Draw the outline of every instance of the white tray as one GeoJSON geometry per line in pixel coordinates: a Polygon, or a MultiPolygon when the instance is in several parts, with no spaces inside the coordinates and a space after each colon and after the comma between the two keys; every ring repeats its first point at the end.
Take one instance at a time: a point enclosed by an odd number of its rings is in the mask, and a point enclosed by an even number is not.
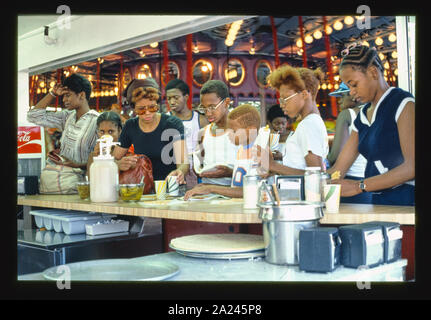
{"type": "Polygon", "coordinates": [[[78,262],[52,267],[44,271],[43,275],[45,279],[57,281],[60,280],[64,281],[66,276],[70,276],[70,281],[152,281],[163,280],[176,275],[179,271],[179,267],[175,264],[164,262],[149,262],[135,261],[132,259],[102,259],[98,260],[91,260],[82,262],[78,262]]]}

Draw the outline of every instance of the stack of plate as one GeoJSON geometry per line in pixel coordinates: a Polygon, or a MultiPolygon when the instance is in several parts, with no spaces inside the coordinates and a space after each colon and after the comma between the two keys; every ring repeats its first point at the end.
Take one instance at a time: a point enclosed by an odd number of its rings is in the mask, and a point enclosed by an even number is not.
{"type": "Polygon", "coordinates": [[[230,233],[228,234],[200,234],[176,238],[171,240],[169,246],[178,253],[189,257],[211,259],[246,259],[265,256],[265,250],[263,236],[259,235],[245,234],[238,234],[230,233]]]}

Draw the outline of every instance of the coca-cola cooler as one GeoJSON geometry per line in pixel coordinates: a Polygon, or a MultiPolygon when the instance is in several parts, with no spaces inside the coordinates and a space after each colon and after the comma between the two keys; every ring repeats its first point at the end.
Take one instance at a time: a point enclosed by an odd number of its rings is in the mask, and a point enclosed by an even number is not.
{"type": "Polygon", "coordinates": [[[42,127],[35,125],[20,125],[19,123],[17,134],[18,171],[17,174],[17,194],[33,194],[38,193],[38,189],[40,174],[45,165],[46,156],[44,130],[42,127]]]}

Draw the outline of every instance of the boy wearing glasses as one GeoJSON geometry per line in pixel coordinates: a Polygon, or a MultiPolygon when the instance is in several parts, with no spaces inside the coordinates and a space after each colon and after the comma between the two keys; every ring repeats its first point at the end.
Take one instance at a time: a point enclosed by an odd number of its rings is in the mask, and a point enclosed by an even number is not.
{"type": "Polygon", "coordinates": [[[194,153],[193,158],[195,170],[199,174],[202,183],[224,185],[231,185],[232,169],[236,156],[237,148],[230,140],[226,130],[227,127],[228,109],[230,102],[228,87],[225,83],[219,80],[210,80],[205,83],[200,92],[201,103],[198,108],[200,112],[204,113],[210,123],[199,131],[199,142],[198,147],[194,153]],[[211,168],[211,170],[201,171],[207,168],[211,168]]]}
{"type": "Polygon", "coordinates": [[[137,161],[137,156],[125,156],[130,146],[133,144],[135,154],[144,154],[150,158],[153,168],[153,176],[154,180],[163,180],[170,176],[177,176],[177,179],[180,184],[185,184],[185,176],[188,172],[189,166],[186,143],[184,139],[184,127],[182,121],[176,117],[158,113],[159,107],[158,103],[160,96],[159,87],[155,80],[151,78],[143,79],[134,79],[126,89],[126,95],[127,101],[132,105],[137,116],[131,119],[127,120],[119,138],[120,146],[115,146],[114,153],[114,157],[119,163],[120,170],[127,170],[134,167],[137,161]]]}

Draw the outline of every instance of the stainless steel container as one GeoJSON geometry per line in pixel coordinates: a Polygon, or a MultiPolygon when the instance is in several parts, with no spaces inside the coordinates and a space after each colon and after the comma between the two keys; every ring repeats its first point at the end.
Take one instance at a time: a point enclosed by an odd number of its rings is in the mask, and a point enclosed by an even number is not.
{"type": "Polygon", "coordinates": [[[315,227],[319,226],[319,221],[323,216],[322,207],[323,203],[313,203],[305,201],[282,201],[279,206],[274,206],[266,204],[259,204],[260,210],[259,216],[262,220],[263,228],[263,234],[265,246],[265,260],[270,263],[284,265],[297,265],[299,262],[299,232],[303,229],[315,227]]]}

